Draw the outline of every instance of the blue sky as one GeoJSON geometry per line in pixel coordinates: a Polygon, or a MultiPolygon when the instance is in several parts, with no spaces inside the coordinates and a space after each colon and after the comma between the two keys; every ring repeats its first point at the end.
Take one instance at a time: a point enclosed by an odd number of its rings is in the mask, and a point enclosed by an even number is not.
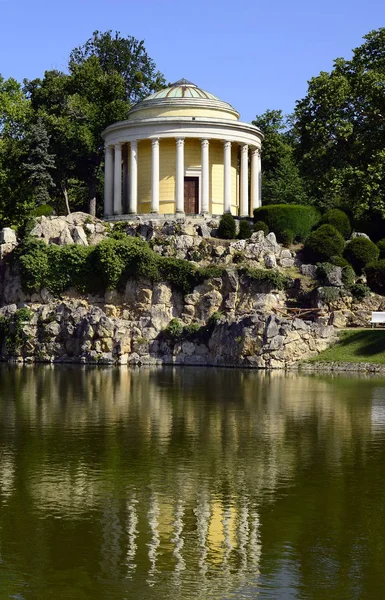
{"type": "Polygon", "coordinates": [[[330,70],[335,57],[350,57],[352,48],[359,46],[365,33],[385,25],[385,2],[381,0],[324,0],[320,2],[309,0],[134,0],[0,0],[0,73],[5,77],[12,76],[19,80],[42,76],[46,69],[65,69],[68,55],[72,48],[85,42],[96,29],[103,31],[110,29],[145,40],[146,49],[169,82],[184,77],[232,104],[240,112],[242,120],[249,121],[268,108],[280,108],[287,113],[292,111],[296,101],[306,94],[307,80],[322,70],[330,70]]]}

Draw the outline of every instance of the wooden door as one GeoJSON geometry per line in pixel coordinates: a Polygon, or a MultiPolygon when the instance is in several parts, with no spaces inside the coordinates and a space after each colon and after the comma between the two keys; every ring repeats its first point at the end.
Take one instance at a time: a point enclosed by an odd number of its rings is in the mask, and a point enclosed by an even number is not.
{"type": "Polygon", "coordinates": [[[184,177],[184,210],[186,214],[199,214],[199,177],[184,177]]]}

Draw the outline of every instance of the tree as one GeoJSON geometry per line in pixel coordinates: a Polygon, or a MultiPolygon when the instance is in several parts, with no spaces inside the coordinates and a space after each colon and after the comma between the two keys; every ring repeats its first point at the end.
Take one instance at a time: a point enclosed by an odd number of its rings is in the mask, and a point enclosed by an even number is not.
{"type": "Polygon", "coordinates": [[[281,110],[268,110],[256,118],[252,123],[263,131],[264,137],[262,144],[262,175],[263,197],[264,204],[301,203],[306,203],[307,199],[305,193],[303,184],[294,158],[288,123],[281,110]]]}
{"type": "Polygon", "coordinates": [[[88,202],[94,201],[101,176],[101,167],[104,157],[104,147],[101,133],[110,124],[125,119],[132,103],[163,85],[164,81],[163,76],[155,70],[154,62],[148,57],[143,43],[130,36],[123,39],[117,31],[114,35],[110,30],[105,33],[96,32],[85,44],[71,51],[68,66],[69,74],[53,71],[46,72],[42,80],[25,81],[25,91],[36,114],[42,119],[50,135],[52,152],[56,157],[56,184],[68,202],[72,194],[85,186],[88,192],[88,202]]]}
{"type": "Polygon", "coordinates": [[[26,161],[22,166],[27,176],[27,180],[33,191],[34,198],[37,205],[46,204],[50,204],[50,191],[55,185],[51,174],[55,167],[55,157],[49,151],[49,147],[50,139],[46,129],[40,118],[37,123],[31,125],[26,139],[29,149],[28,155],[26,161]]]}
{"type": "Polygon", "coordinates": [[[297,143],[296,153],[301,173],[308,185],[308,190],[320,206],[330,207],[339,205],[350,209],[355,218],[364,218],[374,220],[385,217],[385,28],[381,28],[366,35],[364,44],[354,50],[352,60],[336,59],[331,73],[324,72],[310,80],[307,94],[304,99],[298,102],[295,111],[293,132],[297,143]]]}
{"type": "Polygon", "coordinates": [[[30,103],[26,98],[19,83],[12,78],[6,80],[0,74],[0,228],[20,223],[28,214],[34,206],[33,198],[22,169],[22,164],[28,153],[25,138],[26,127],[31,115],[30,103]]]}

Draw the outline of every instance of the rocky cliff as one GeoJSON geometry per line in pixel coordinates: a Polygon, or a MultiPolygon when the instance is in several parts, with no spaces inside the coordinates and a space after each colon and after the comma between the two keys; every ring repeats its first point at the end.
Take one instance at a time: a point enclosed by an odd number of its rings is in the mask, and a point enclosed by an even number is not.
{"type": "Polygon", "coordinates": [[[101,295],[81,295],[72,288],[57,298],[47,289],[26,293],[22,287],[16,261],[11,259],[18,242],[12,230],[3,230],[0,248],[0,329],[1,357],[6,360],[148,365],[155,364],[215,365],[266,368],[285,368],[298,360],[317,355],[337,338],[330,314],[315,321],[283,318],[281,310],[287,303],[288,292],[273,289],[275,285],[251,280],[238,268],[241,263],[271,271],[277,271],[287,277],[294,295],[312,281],[316,289],[314,269],[303,267],[294,252],[280,246],[273,233],[266,236],[256,231],[249,240],[224,241],[215,237],[218,221],[210,219],[140,220],[110,225],[81,213],[67,217],[39,218],[30,234],[48,244],[94,246],[113,232],[145,239],[159,255],[186,259],[198,265],[220,265],[224,268],[221,274],[196,286],[189,294],[183,294],[166,281],[155,282],[145,278],[129,279],[123,291],[110,290],[101,295]]]}

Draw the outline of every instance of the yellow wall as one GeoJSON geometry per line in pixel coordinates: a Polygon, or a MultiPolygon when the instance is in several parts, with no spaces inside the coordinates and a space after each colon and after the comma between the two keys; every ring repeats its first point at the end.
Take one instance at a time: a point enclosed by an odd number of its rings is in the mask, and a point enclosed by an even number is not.
{"type": "MultiPolygon", "coordinates": [[[[175,181],[176,159],[176,143],[174,139],[160,139],[159,144],[160,176],[160,213],[166,214],[175,213],[175,181]]],[[[209,209],[211,213],[219,215],[223,213],[224,178],[224,169],[223,165],[224,155],[223,141],[212,140],[209,146],[209,172],[210,176],[209,193],[209,209]]],[[[152,149],[150,140],[141,140],[138,145],[138,213],[149,213],[151,208],[151,161],[152,149]]],[[[184,152],[185,158],[185,170],[201,170],[201,142],[197,139],[186,139],[184,152]]],[[[238,165],[238,145],[232,143],[231,164],[232,213],[237,216],[239,203],[238,193],[239,177],[237,173],[238,165]]]]}
{"type": "Polygon", "coordinates": [[[194,108],[190,107],[182,108],[165,108],[160,109],[158,108],[139,110],[128,116],[128,121],[140,119],[162,117],[162,116],[173,117],[187,116],[190,117],[196,116],[197,117],[209,117],[233,120],[238,120],[237,116],[234,115],[229,112],[223,111],[217,109],[201,108],[194,108]]]}

